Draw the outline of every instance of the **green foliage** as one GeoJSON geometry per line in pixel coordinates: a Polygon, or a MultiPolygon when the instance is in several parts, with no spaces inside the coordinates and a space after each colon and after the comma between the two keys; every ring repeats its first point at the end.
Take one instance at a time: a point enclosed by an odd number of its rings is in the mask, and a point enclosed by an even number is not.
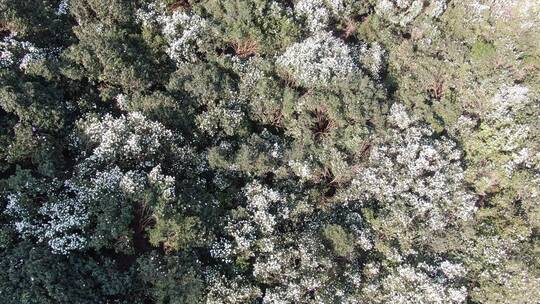
{"type": "Polygon", "coordinates": [[[352,241],[350,237],[344,229],[341,226],[333,224],[335,225],[329,225],[325,227],[322,233],[325,239],[331,243],[332,248],[337,255],[343,257],[347,257],[351,255],[354,249],[352,245],[352,241]]]}
{"type": "Polygon", "coordinates": [[[193,246],[199,246],[204,244],[203,233],[201,230],[201,223],[196,217],[187,217],[185,218],[181,218],[166,220],[158,218],[155,224],[149,232],[149,241],[154,247],[162,246],[166,252],[176,252],[187,249],[193,246]]]}
{"type": "Polygon", "coordinates": [[[272,2],[257,0],[242,1],[238,0],[207,0],[194,3],[194,10],[201,13],[202,17],[207,15],[213,20],[219,20],[219,24],[220,36],[226,44],[220,47],[224,49],[231,46],[239,56],[249,56],[255,54],[273,54],[282,50],[293,42],[299,35],[300,29],[297,23],[295,23],[292,15],[285,5],[279,2],[272,2]]]}
{"type": "Polygon", "coordinates": [[[482,41],[477,41],[472,45],[471,52],[471,58],[474,60],[480,60],[488,58],[493,55],[495,54],[496,50],[494,45],[488,42],[482,41]]]}
{"type": "Polygon", "coordinates": [[[137,265],[140,270],[142,281],[149,285],[149,292],[154,303],[167,304],[165,303],[178,304],[199,303],[203,301],[204,297],[204,283],[201,277],[202,273],[197,264],[194,264],[192,257],[180,255],[181,256],[164,256],[150,255],[140,257],[137,261],[137,265]]]}

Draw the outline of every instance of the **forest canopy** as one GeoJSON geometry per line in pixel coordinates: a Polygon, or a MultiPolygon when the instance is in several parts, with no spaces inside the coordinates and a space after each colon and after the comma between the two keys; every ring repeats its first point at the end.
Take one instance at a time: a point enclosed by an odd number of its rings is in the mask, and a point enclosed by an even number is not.
{"type": "Polygon", "coordinates": [[[379,304],[540,303],[540,0],[0,0],[0,268],[0,303],[43,304],[69,303],[190,304],[270,304],[307,303],[379,304]]]}

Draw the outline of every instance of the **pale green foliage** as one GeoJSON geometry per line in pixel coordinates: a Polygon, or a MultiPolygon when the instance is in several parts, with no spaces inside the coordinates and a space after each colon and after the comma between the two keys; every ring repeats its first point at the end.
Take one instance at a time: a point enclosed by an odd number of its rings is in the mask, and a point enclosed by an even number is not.
{"type": "Polygon", "coordinates": [[[193,244],[203,244],[204,240],[200,236],[202,233],[200,227],[200,223],[196,217],[188,217],[186,218],[177,218],[162,220],[158,218],[156,221],[156,225],[149,231],[149,242],[156,247],[161,246],[168,252],[177,252],[184,249],[193,244]]]}
{"type": "Polygon", "coordinates": [[[323,236],[330,242],[333,249],[337,255],[346,257],[352,254],[354,244],[345,230],[341,226],[337,225],[329,225],[324,228],[323,232],[323,236]]]}
{"type": "Polygon", "coordinates": [[[400,0],[396,1],[390,0],[378,0],[375,9],[376,13],[392,23],[401,25],[402,26],[406,26],[417,18],[420,14],[424,14],[430,17],[437,17],[441,15],[446,8],[446,4],[447,0],[432,0],[428,1],[414,0],[400,0]]]}

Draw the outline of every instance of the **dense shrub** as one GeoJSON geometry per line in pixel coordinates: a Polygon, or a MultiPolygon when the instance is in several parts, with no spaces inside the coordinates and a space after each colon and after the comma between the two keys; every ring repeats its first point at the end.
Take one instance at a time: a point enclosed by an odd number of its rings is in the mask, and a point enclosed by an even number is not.
{"type": "Polygon", "coordinates": [[[0,303],[238,303],[282,304],[287,303],[539,303],[540,265],[540,30],[540,3],[529,0],[364,0],[0,0],[0,267],[0,303]]]}

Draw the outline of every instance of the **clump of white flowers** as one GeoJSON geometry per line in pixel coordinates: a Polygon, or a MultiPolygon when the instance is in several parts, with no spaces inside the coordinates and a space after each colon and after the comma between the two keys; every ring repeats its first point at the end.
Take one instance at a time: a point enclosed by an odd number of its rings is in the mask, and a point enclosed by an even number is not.
{"type": "Polygon", "coordinates": [[[367,165],[361,168],[351,182],[351,187],[343,193],[343,198],[347,200],[356,201],[367,204],[375,200],[385,210],[389,218],[399,222],[399,226],[414,230],[411,225],[422,225],[429,231],[440,231],[450,224],[470,219],[475,211],[475,196],[463,187],[464,179],[464,173],[461,161],[461,152],[454,141],[445,137],[434,139],[433,131],[429,127],[415,123],[409,116],[401,104],[394,104],[391,109],[389,120],[391,126],[386,137],[372,148],[367,165]]]}
{"type": "MultiPolygon", "coordinates": [[[[248,93],[252,93],[256,86],[258,82],[266,76],[264,72],[260,67],[261,61],[256,57],[251,57],[244,59],[235,56],[231,57],[232,65],[232,70],[240,76],[239,91],[244,94],[248,93]]],[[[243,98],[247,98],[247,96],[242,96],[243,98]]]]}
{"type": "Polygon", "coordinates": [[[327,32],[322,32],[314,35],[301,42],[292,45],[276,61],[277,66],[281,69],[300,85],[311,88],[318,86],[327,87],[333,85],[338,85],[349,80],[353,77],[361,77],[361,73],[353,50],[341,40],[332,36],[332,34],[327,32]]]}
{"type": "Polygon", "coordinates": [[[161,168],[161,165],[158,165],[152,169],[148,174],[148,180],[150,184],[154,187],[158,188],[160,190],[161,196],[164,200],[171,200],[175,198],[175,178],[172,176],[164,175],[161,168]]]}
{"type": "Polygon", "coordinates": [[[155,27],[159,26],[159,21],[163,18],[165,13],[167,9],[167,6],[165,2],[152,2],[147,5],[140,8],[136,12],[136,18],[137,22],[141,24],[144,27],[155,27]]]}
{"type": "Polygon", "coordinates": [[[210,134],[214,134],[221,131],[228,135],[233,135],[239,128],[245,119],[245,113],[243,109],[245,102],[243,99],[232,98],[227,100],[223,99],[216,104],[209,104],[208,110],[199,115],[196,120],[199,129],[204,132],[210,134]]]}
{"type": "Polygon", "coordinates": [[[195,62],[197,59],[197,53],[204,48],[206,42],[210,35],[211,29],[209,23],[198,15],[180,10],[174,11],[171,15],[167,10],[165,5],[152,3],[146,7],[142,8],[137,11],[137,19],[144,27],[155,27],[160,28],[163,35],[169,45],[166,51],[170,58],[179,65],[189,62],[195,62]]]}
{"type": "Polygon", "coordinates": [[[313,172],[314,171],[312,167],[313,167],[309,162],[305,161],[301,162],[294,160],[289,160],[288,165],[292,171],[296,176],[300,178],[300,180],[304,182],[312,179],[314,175],[313,172]]]}
{"type": "Polygon", "coordinates": [[[486,303],[506,302],[513,303],[536,303],[540,297],[540,290],[536,287],[540,282],[540,278],[529,269],[527,259],[517,259],[516,257],[527,250],[528,244],[527,237],[517,237],[511,236],[507,237],[495,236],[480,236],[476,239],[467,241],[466,245],[467,251],[465,258],[468,268],[478,273],[475,274],[482,286],[475,287],[469,292],[486,303]],[[498,291],[486,293],[485,286],[490,286],[498,291]]]}
{"type": "Polygon", "coordinates": [[[69,0],[61,0],[55,12],[56,15],[59,16],[67,14],[67,13],[69,9],[69,0]]]}
{"type": "Polygon", "coordinates": [[[88,144],[95,146],[88,160],[102,162],[119,161],[138,162],[144,158],[145,162],[137,164],[144,167],[152,167],[158,165],[151,160],[161,153],[164,148],[172,143],[176,136],[173,132],[164,127],[162,124],[149,120],[139,112],[133,112],[116,118],[109,114],[105,115],[101,119],[94,117],[79,122],[79,126],[88,144]]]}
{"type": "Polygon", "coordinates": [[[314,33],[323,30],[327,28],[332,18],[336,17],[343,13],[345,9],[344,4],[342,0],[333,0],[329,1],[323,0],[301,0],[295,4],[294,8],[296,15],[305,18],[310,31],[314,33]]]}
{"type": "Polygon", "coordinates": [[[374,42],[369,45],[369,47],[366,45],[360,45],[360,54],[359,58],[361,64],[368,72],[372,78],[376,79],[380,79],[382,73],[385,66],[386,62],[385,63],[386,52],[383,48],[379,43],[374,42]]]}
{"type": "Polygon", "coordinates": [[[207,21],[197,15],[191,14],[187,14],[182,11],[176,11],[170,16],[166,16],[162,19],[163,27],[162,31],[169,44],[169,48],[167,49],[167,53],[176,63],[180,64],[186,62],[193,62],[197,60],[197,52],[203,48],[203,44],[209,33],[209,27],[207,21]]]}
{"type": "Polygon", "coordinates": [[[116,104],[118,108],[124,111],[127,111],[128,109],[128,100],[126,95],[124,94],[117,94],[115,97],[116,104]]]}
{"type": "Polygon", "coordinates": [[[60,48],[43,48],[37,47],[32,43],[28,41],[20,41],[16,39],[16,33],[12,33],[4,38],[0,41],[0,67],[4,68],[12,65],[17,64],[20,70],[25,71],[32,65],[39,62],[56,57],[60,52],[60,48]]]}
{"type": "Polygon", "coordinates": [[[242,276],[238,275],[231,279],[229,279],[222,275],[217,271],[210,270],[206,273],[205,277],[208,283],[209,289],[206,298],[206,304],[234,304],[251,303],[261,297],[262,293],[260,289],[248,283],[248,280],[242,276]]]}
{"type": "Polygon", "coordinates": [[[531,109],[538,111],[538,105],[534,105],[534,101],[529,95],[529,88],[520,85],[506,86],[500,89],[498,93],[490,100],[489,108],[480,127],[494,136],[485,142],[489,146],[485,148],[512,154],[509,160],[505,165],[508,175],[520,164],[531,165],[530,161],[534,158],[533,153],[528,141],[533,135],[533,131],[534,127],[528,123],[526,117],[527,113],[531,113],[531,109]]]}
{"type": "MultiPolygon", "coordinates": [[[[346,303],[355,298],[351,290],[360,286],[361,278],[361,268],[354,262],[345,263],[340,269],[345,273],[337,278],[327,275],[339,267],[321,240],[320,233],[325,221],[308,215],[314,210],[311,205],[293,195],[287,196],[258,182],[254,181],[244,187],[245,206],[237,208],[230,216],[225,230],[227,237],[216,242],[211,251],[212,256],[226,263],[232,263],[240,258],[252,260],[252,274],[257,284],[268,286],[263,293],[256,296],[263,303],[329,303],[333,302],[346,303]],[[294,232],[284,227],[288,225],[295,225],[294,232]],[[333,284],[343,279],[343,284],[333,284]]],[[[363,249],[369,250],[371,246],[369,232],[364,229],[362,220],[359,214],[351,213],[344,222],[351,231],[352,240],[363,249]]],[[[222,285],[226,278],[222,277],[209,288],[215,292],[219,290],[228,294],[244,294],[248,291],[259,290],[251,285],[243,285],[238,282],[226,287],[222,285]],[[237,293],[229,288],[238,288],[237,293]]]]}
{"type": "Polygon", "coordinates": [[[367,285],[364,289],[365,294],[376,303],[394,303],[403,304],[410,303],[429,304],[433,303],[446,304],[456,304],[465,302],[468,294],[465,285],[462,281],[466,273],[465,269],[461,264],[457,264],[447,261],[432,265],[422,262],[416,265],[402,264],[389,271],[389,273],[378,282],[374,284],[367,285]]]}
{"type": "Polygon", "coordinates": [[[231,244],[223,240],[215,245],[213,251],[215,254],[219,254],[219,258],[228,259],[231,255],[246,254],[251,255],[258,239],[268,237],[274,232],[274,228],[276,224],[276,216],[286,217],[288,213],[288,209],[283,205],[279,214],[275,214],[269,210],[276,208],[275,204],[283,203],[283,199],[279,193],[273,190],[263,186],[259,183],[255,182],[244,187],[244,193],[247,200],[245,210],[245,219],[239,220],[232,220],[225,229],[233,239],[233,243],[231,244]]]}
{"type": "Polygon", "coordinates": [[[89,222],[89,218],[86,205],[84,201],[80,199],[83,189],[74,184],[67,180],[65,186],[66,190],[57,197],[46,202],[37,211],[37,217],[32,216],[30,211],[20,205],[20,196],[16,193],[8,194],[8,204],[4,212],[15,219],[14,223],[15,229],[23,238],[31,237],[36,238],[38,242],[47,242],[53,253],[60,254],[67,254],[74,250],[80,250],[85,248],[87,244],[87,239],[85,233],[85,229],[89,222]]]}
{"type": "Polygon", "coordinates": [[[379,0],[375,8],[377,14],[392,23],[398,24],[402,26],[405,26],[410,23],[421,14],[424,14],[430,17],[439,17],[445,10],[447,5],[445,0],[432,0],[428,1],[418,0],[379,0]]]}
{"type": "Polygon", "coordinates": [[[74,250],[80,250],[85,248],[87,244],[87,240],[84,231],[89,221],[89,215],[83,202],[77,198],[63,197],[61,200],[45,203],[38,211],[47,221],[42,225],[43,233],[39,238],[46,239],[49,246],[53,252],[61,254],[66,254],[74,250]]]}
{"type": "Polygon", "coordinates": [[[487,103],[484,113],[480,118],[478,131],[473,132],[472,127],[479,122],[467,116],[460,117],[457,127],[459,134],[465,138],[466,147],[474,154],[489,160],[486,169],[499,171],[503,169],[505,175],[510,177],[516,169],[521,166],[531,168],[535,163],[540,164],[540,151],[531,144],[538,135],[534,131],[535,127],[532,123],[532,117],[536,117],[540,112],[540,108],[534,101],[534,96],[527,87],[521,85],[503,86],[487,103]]]}

